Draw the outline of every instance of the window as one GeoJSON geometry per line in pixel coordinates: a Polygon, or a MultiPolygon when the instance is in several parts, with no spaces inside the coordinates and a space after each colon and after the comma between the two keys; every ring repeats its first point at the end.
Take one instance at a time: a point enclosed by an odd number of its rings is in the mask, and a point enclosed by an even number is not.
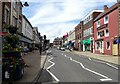
{"type": "Polygon", "coordinates": [[[104,31],[101,31],[100,33],[100,37],[104,36],[104,31]]]}
{"type": "Polygon", "coordinates": [[[13,16],[13,26],[17,26],[17,18],[13,16]]]}
{"type": "Polygon", "coordinates": [[[81,38],[81,32],[80,34],[80,40],[81,38]]]}
{"type": "Polygon", "coordinates": [[[108,22],[108,15],[104,17],[104,24],[107,24],[108,22]]]}
{"type": "Polygon", "coordinates": [[[106,49],[110,50],[110,42],[106,42],[106,49]]]}
{"type": "Polygon", "coordinates": [[[97,38],[100,38],[100,32],[97,33],[97,38]]]}
{"type": "Polygon", "coordinates": [[[100,42],[96,42],[96,50],[99,50],[100,46],[100,42]]]}
{"type": "Polygon", "coordinates": [[[105,30],[105,37],[108,37],[109,36],[109,32],[108,28],[106,29],[105,30]]]}
{"type": "Polygon", "coordinates": [[[100,27],[100,20],[98,20],[97,23],[97,27],[100,27]]]}
{"type": "Polygon", "coordinates": [[[4,14],[4,22],[8,24],[9,24],[9,12],[6,8],[4,14]]]}

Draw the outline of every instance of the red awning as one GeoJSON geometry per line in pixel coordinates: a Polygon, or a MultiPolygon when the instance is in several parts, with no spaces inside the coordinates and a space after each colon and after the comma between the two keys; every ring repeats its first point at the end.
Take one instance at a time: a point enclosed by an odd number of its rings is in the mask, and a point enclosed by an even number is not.
{"type": "Polygon", "coordinates": [[[6,32],[0,32],[0,36],[5,35],[8,33],[6,32]]]}

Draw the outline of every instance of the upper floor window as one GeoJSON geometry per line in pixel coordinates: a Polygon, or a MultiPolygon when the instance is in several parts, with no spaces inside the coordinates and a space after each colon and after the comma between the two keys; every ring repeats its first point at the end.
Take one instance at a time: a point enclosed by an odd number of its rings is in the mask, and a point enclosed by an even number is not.
{"type": "Polygon", "coordinates": [[[100,20],[98,20],[97,23],[97,27],[100,27],[100,20]]]}
{"type": "Polygon", "coordinates": [[[108,22],[108,16],[107,14],[104,18],[104,24],[107,24],[108,22]]]}
{"type": "Polygon", "coordinates": [[[13,16],[13,26],[17,26],[17,18],[13,16]]]}
{"type": "Polygon", "coordinates": [[[4,15],[4,22],[8,24],[9,24],[9,11],[6,9],[5,8],[4,15]]]}
{"type": "Polygon", "coordinates": [[[109,30],[108,29],[109,28],[105,29],[105,37],[109,36],[109,30]]]}

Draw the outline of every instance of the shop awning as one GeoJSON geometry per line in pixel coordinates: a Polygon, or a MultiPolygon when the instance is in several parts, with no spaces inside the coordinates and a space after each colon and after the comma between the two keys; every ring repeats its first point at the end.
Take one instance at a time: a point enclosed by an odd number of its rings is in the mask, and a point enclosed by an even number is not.
{"type": "Polygon", "coordinates": [[[82,44],[90,44],[91,42],[90,43],[90,38],[84,40],[83,39],[82,44]]]}

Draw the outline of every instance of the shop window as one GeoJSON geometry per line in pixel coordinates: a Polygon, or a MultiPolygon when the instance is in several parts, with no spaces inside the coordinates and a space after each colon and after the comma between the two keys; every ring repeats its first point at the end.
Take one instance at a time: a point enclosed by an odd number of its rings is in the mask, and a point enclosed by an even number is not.
{"type": "Polygon", "coordinates": [[[104,18],[104,24],[107,24],[108,22],[108,16],[107,14],[104,18]]]}
{"type": "Polygon", "coordinates": [[[97,27],[100,27],[100,20],[98,20],[97,23],[97,27]]]}
{"type": "Polygon", "coordinates": [[[98,42],[96,42],[96,50],[99,50],[100,46],[100,43],[98,42]]]}
{"type": "Polygon", "coordinates": [[[106,42],[106,49],[108,49],[109,51],[110,47],[110,42],[106,42]]]}
{"type": "Polygon", "coordinates": [[[107,29],[105,29],[105,37],[108,37],[109,35],[109,30],[107,29]]]}

